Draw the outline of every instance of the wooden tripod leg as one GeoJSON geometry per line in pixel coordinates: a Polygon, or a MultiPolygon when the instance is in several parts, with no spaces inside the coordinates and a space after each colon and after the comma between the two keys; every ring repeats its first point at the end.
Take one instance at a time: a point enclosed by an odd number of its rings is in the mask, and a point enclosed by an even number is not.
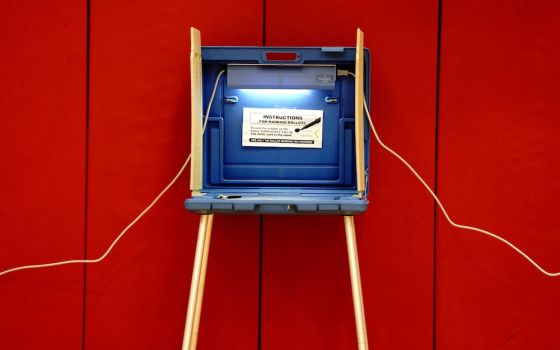
{"type": "Polygon", "coordinates": [[[213,215],[208,215],[208,221],[206,227],[205,241],[204,245],[203,258],[201,268],[201,275],[199,280],[197,297],[193,329],[190,347],[190,350],[195,350],[197,346],[197,341],[199,330],[200,318],[202,305],[205,280],[209,250],[213,220],[213,215]]]}
{"type": "Polygon", "coordinates": [[[354,221],[353,216],[344,216],[345,229],[349,262],[351,282],[356,326],[358,345],[358,350],[367,350],[368,346],[367,333],[363,301],[360,276],[360,272],[357,248],[355,233],[354,221]]]}
{"type": "Polygon", "coordinates": [[[205,280],[206,270],[211,234],[213,215],[209,214],[207,215],[201,215],[197,243],[191,283],[186,322],[182,350],[192,350],[196,349],[199,325],[205,280]]]}

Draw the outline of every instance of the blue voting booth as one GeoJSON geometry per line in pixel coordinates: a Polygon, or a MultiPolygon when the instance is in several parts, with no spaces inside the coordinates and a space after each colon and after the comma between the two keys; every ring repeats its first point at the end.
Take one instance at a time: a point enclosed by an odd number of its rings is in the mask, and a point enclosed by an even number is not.
{"type": "Polygon", "coordinates": [[[357,29],[357,47],[201,47],[200,32],[191,28],[191,197],[185,201],[185,207],[190,211],[202,214],[193,274],[183,349],[195,349],[213,215],[217,213],[248,214],[324,214],[344,216],[347,239],[359,349],[368,349],[354,229],[353,215],[364,212],[367,208],[368,175],[370,171],[368,126],[364,119],[364,103],[369,101],[370,56],[363,46],[363,33],[357,29]]]}
{"type": "MultiPolygon", "coordinates": [[[[186,209],[201,213],[270,213],[289,214],[296,213],[353,215],[365,211],[367,205],[368,143],[368,132],[363,133],[363,153],[365,188],[361,194],[357,188],[355,126],[355,79],[351,76],[337,76],[337,70],[354,70],[356,48],[277,48],[255,47],[202,47],[202,61],[203,111],[207,110],[214,85],[221,70],[225,71],[219,80],[202,140],[202,163],[200,168],[190,170],[201,172],[201,182],[194,189],[193,197],[186,201],[186,209]],[[292,61],[279,61],[272,53],[281,53],[292,61]]],[[[364,51],[364,94],[368,97],[369,55],[364,51]]],[[[204,119],[202,114],[191,117],[204,119]]],[[[368,125],[362,121],[365,131],[368,125]]]]}

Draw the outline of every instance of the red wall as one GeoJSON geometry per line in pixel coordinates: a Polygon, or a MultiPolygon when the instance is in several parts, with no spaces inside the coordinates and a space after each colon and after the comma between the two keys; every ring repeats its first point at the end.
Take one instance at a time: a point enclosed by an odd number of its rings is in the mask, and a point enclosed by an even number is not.
{"type": "MultiPolygon", "coordinates": [[[[439,134],[438,192],[457,221],[481,226],[499,233],[521,247],[546,269],[560,271],[560,235],[557,222],[560,203],[560,94],[558,88],[560,77],[560,4],[551,2],[511,1],[452,1],[444,1],[442,28],[439,134]]],[[[437,253],[437,346],[442,349],[495,349],[501,347],[512,349],[560,349],[560,298],[560,280],[545,277],[501,243],[478,234],[451,229],[438,214],[437,253]]]]}
{"type": "MultiPolygon", "coordinates": [[[[86,6],[85,2],[51,0],[38,2],[13,0],[0,2],[0,266],[1,270],[25,264],[43,263],[63,259],[84,258],[84,239],[86,144],[86,6]]],[[[0,277],[0,349],[79,349],[82,343],[84,288],[84,268],[81,264],[53,269],[29,271],[0,277]]]]}
{"type": "MultiPolygon", "coordinates": [[[[129,1],[3,1],[0,5],[0,161],[0,270],[23,264],[47,262],[66,258],[99,257],[119,231],[131,221],[173,177],[189,152],[188,27],[200,28],[204,45],[300,45],[305,46],[354,45],[356,26],[363,28],[372,57],[372,109],[377,127],[386,143],[405,156],[437,191],[457,221],[498,231],[552,270],[560,268],[556,209],[559,205],[560,105],[558,101],[560,6],[553,3],[449,0],[421,2],[406,0],[379,2],[330,0],[316,3],[286,0],[213,1],[129,1]]],[[[373,144],[370,209],[356,220],[370,347],[374,349],[528,349],[559,349],[559,280],[544,277],[504,245],[477,234],[453,230],[434,209],[433,200],[400,163],[373,144]]],[[[0,278],[0,349],[180,349],[183,331],[198,221],[198,217],[183,210],[182,201],[189,194],[187,173],[101,264],[20,272],[0,278]]],[[[343,225],[340,217],[216,216],[213,233],[198,349],[355,349],[355,331],[343,225]]]]}

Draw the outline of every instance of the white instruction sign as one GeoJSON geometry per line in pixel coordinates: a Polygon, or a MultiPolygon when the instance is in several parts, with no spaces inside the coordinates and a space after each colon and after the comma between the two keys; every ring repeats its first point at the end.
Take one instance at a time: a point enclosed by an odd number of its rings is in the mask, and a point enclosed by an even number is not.
{"type": "Polygon", "coordinates": [[[304,148],[322,148],[323,110],[284,109],[270,108],[244,108],[243,113],[242,146],[263,147],[281,147],[304,148]]]}

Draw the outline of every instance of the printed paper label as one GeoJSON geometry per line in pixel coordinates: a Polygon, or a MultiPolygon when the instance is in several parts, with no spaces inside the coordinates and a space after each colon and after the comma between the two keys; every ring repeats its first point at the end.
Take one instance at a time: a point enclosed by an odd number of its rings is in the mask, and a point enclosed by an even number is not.
{"type": "Polygon", "coordinates": [[[243,125],[242,146],[263,147],[281,147],[304,148],[322,148],[323,110],[283,109],[257,108],[243,108],[243,125]]]}

